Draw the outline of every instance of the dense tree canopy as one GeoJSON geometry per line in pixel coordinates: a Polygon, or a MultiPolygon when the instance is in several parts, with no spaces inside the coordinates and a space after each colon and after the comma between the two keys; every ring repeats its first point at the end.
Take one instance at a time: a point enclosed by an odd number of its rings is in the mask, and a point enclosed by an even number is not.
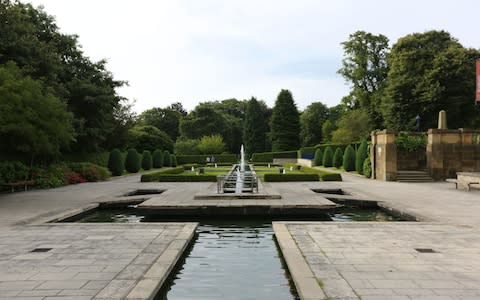
{"type": "Polygon", "coordinates": [[[36,156],[50,157],[59,155],[61,148],[65,149],[74,140],[75,134],[72,125],[72,115],[66,111],[65,104],[48,90],[44,89],[41,82],[23,75],[21,71],[12,61],[0,67],[0,141],[0,151],[5,154],[21,153],[31,159],[36,156]]]}
{"type": "Polygon", "coordinates": [[[164,108],[166,109],[158,108],[153,108],[145,111],[139,116],[139,123],[143,125],[149,125],[154,126],[168,134],[172,140],[176,140],[179,134],[179,125],[182,114],[177,111],[170,108],[164,108]]]}
{"type": "Polygon", "coordinates": [[[381,93],[385,84],[388,70],[387,57],[389,51],[388,38],[383,35],[375,35],[362,31],[357,31],[349,36],[348,40],[342,43],[344,50],[343,67],[338,71],[352,86],[351,93],[342,100],[350,107],[355,109],[359,108],[363,109],[367,112],[373,123],[377,126],[381,126],[383,121],[380,109],[381,93]]]}
{"type": "Polygon", "coordinates": [[[272,151],[278,151],[295,150],[300,147],[300,141],[299,137],[300,131],[300,125],[299,114],[297,108],[290,91],[282,89],[278,96],[274,106],[270,123],[271,129],[272,151]]]}
{"type": "Polygon", "coordinates": [[[169,150],[167,151],[173,152],[173,142],[169,136],[164,132],[155,127],[150,125],[142,126],[139,125],[129,130],[129,147],[137,149],[141,151],[148,150],[152,152],[158,149],[169,150]]]}
{"type": "Polygon", "coordinates": [[[313,145],[320,144],[322,140],[322,127],[328,117],[328,110],[327,106],[320,102],[313,102],[303,111],[300,117],[301,133],[301,142],[302,146],[309,146],[313,145]]]}

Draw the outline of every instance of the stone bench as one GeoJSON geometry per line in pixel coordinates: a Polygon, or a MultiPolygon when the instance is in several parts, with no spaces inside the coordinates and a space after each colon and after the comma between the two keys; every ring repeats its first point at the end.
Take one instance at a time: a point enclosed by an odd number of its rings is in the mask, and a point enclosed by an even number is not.
{"type": "MultiPolygon", "coordinates": [[[[480,182],[473,181],[470,181],[466,182],[461,182],[467,185],[467,191],[471,191],[469,190],[473,187],[476,188],[480,188],[480,182]]],[[[458,189],[458,185],[460,182],[460,180],[456,179],[446,179],[446,182],[454,183],[456,188],[457,189],[458,189]]]]}
{"type": "Polygon", "coordinates": [[[14,192],[16,187],[23,187],[26,192],[29,186],[33,186],[35,183],[35,181],[33,180],[24,180],[26,181],[21,181],[9,183],[2,184],[2,186],[6,186],[10,188],[12,193],[14,192]]]}

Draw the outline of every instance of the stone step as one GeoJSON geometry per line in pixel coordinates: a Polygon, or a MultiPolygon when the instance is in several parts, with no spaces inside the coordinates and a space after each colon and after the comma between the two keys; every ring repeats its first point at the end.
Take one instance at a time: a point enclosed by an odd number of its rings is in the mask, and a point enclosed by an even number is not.
{"type": "Polygon", "coordinates": [[[397,174],[397,181],[400,182],[433,182],[433,180],[426,171],[410,171],[406,170],[408,171],[398,171],[397,174]]]}

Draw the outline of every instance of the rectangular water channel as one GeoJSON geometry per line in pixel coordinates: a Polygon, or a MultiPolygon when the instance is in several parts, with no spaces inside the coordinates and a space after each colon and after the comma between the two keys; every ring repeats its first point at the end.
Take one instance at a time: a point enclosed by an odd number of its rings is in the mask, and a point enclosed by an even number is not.
{"type": "Polygon", "coordinates": [[[155,300],[196,299],[236,299],[240,300],[259,299],[298,299],[294,286],[290,281],[288,271],[283,263],[281,255],[275,241],[274,233],[272,227],[272,221],[292,220],[339,221],[397,221],[398,219],[387,214],[377,208],[363,208],[343,207],[324,214],[301,217],[247,217],[243,216],[223,217],[204,217],[200,218],[188,217],[183,218],[162,216],[138,213],[135,208],[115,209],[98,209],[76,220],[69,220],[79,222],[118,222],[122,223],[151,222],[170,222],[195,221],[200,223],[197,229],[197,234],[193,244],[157,296],[155,300]]]}

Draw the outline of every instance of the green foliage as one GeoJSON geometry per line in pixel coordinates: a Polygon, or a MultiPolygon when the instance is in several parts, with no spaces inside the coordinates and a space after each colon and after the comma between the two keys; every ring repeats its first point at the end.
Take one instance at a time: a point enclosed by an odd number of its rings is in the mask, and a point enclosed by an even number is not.
{"type": "Polygon", "coordinates": [[[428,138],[426,134],[413,134],[413,135],[406,132],[401,132],[396,136],[395,141],[396,146],[400,149],[403,149],[409,152],[413,152],[415,151],[426,147],[428,138]]]}
{"type": "MultiPolygon", "coordinates": [[[[177,163],[181,165],[186,164],[205,164],[207,161],[207,157],[211,157],[212,155],[178,155],[176,156],[177,160],[177,163]]],[[[215,159],[216,163],[226,163],[230,164],[235,163],[238,161],[238,156],[235,154],[220,154],[216,155],[213,155],[215,159]]]]}
{"type": "Polygon", "coordinates": [[[363,164],[368,155],[368,146],[367,141],[363,140],[356,152],[355,165],[355,169],[359,174],[363,174],[363,164]]]}
{"type": "MultiPolygon", "coordinates": [[[[105,151],[106,152],[86,153],[69,153],[62,155],[61,159],[62,161],[71,162],[88,162],[105,167],[106,167],[110,166],[108,164],[110,156],[110,153],[105,151]]],[[[122,160],[125,155],[126,154],[121,152],[122,160]]]]}
{"type": "Polygon", "coordinates": [[[42,189],[59,187],[67,184],[65,177],[65,172],[69,170],[66,165],[62,164],[53,164],[44,169],[40,168],[33,168],[31,172],[32,174],[32,178],[35,182],[35,186],[42,189]]]}
{"type": "Polygon", "coordinates": [[[273,163],[273,154],[272,152],[269,152],[265,153],[253,153],[251,159],[252,162],[256,163],[260,162],[265,163],[273,163]]]}
{"type": "Polygon", "coordinates": [[[327,146],[324,152],[322,165],[325,167],[332,167],[333,165],[333,158],[334,154],[332,148],[329,146],[327,146]]]}
{"type": "Polygon", "coordinates": [[[319,181],[319,174],[309,173],[300,173],[280,174],[268,173],[264,175],[264,181],[267,182],[280,182],[299,181],[319,181]]]}
{"type": "Polygon", "coordinates": [[[370,157],[368,157],[364,160],[363,165],[363,175],[367,177],[367,178],[371,178],[372,173],[372,169],[370,157]]]}
{"type": "Polygon", "coordinates": [[[77,173],[88,182],[92,182],[103,181],[111,177],[111,173],[107,168],[96,165],[92,163],[84,162],[79,163],[69,163],[67,168],[72,171],[77,173]]]}
{"type": "Polygon", "coordinates": [[[128,150],[125,161],[125,169],[130,173],[136,173],[140,170],[141,164],[138,152],[134,149],[133,148],[128,150]]]}
{"type": "Polygon", "coordinates": [[[313,159],[313,164],[314,166],[318,166],[322,165],[323,161],[323,153],[321,149],[317,149],[315,152],[314,161],[313,159]]]}
{"type": "Polygon", "coordinates": [[[322,137],[324,142],[331,142],[333,133],[337,128],[337,127],[333,121],[331,120],[327,120],[323,123],[322,128],[322,137]]]}
{"type": "Polygon", "coordinates": [[[141,181],[144,182],[151,182],[158,181],[157,178],[162,175],[168,175],[179,174],[183,173],[184,169],[183,167],[175,167],[177,168],[172,168],[164,169],[157,171],[141,175],[141,181]]]}
{"type": "Polygon", "coordinates": [[[171,167],[172,165],[172,161],[170,153],[168,150],[165,150],[163,154],[163,166],[167,167],[171,167]]]}
{"type": "Polygon", "coordinates": [[[265,151],[266,129],[265,119],[264,112],[259,102],[253,97],[248,101],[245,115],[245,119],[243,131],[243,141],[245,148],[245,157],[250,158],[253,153],[257,152],[261,152],[265,151]]]}
{"type": "Polygon", "coordinates": [[[165,149],[169,151],[173,151],[173,142],[169,136],[164,132],[153,126],[148,125],[146,126],[136,126],[129,131],[129,144],[131,148],[153,151],[156,149],[165,149]]]}
{"type": "Polygon", "coordinates": [[[217,134],[218,135],[204,136],[202,137],[198,145],[198,148],[202,154],[219,154],[223,152],[225,148],[225,144],[223,140],[222,136],[217,134]]]}
{"type": "Polygon", "coordinates": [[[341,174],[335,173],[328,173],[320,175],[321,181],[342,181],[342,179],[341,174]]]}
{"type": "Polygon", "coordinates": [[[114,149],[110,154],[108,164],[108,168],[112,174],[114,176],[118,176],[122,175],[125,167],[121,152],[117,149],[114,149]]]}
{"type": "Polygon", "coordinates": [[[345,171],[354,171],[355,169],[355,158],[356,154],[355,151],[351,145],[349,145],[345,150],[343,158],[343,167],[345,171]]]}
{"type": "Polygon", "coordinates": [[[139,123],[142,125],[149,125],[154,126],[160,130],[166,133],[172,140],[176,140],[179,134],[179,125],[182,114],[179,112],[171,108],[153,108],[145,111],[139,116],[139,123]]]}
{"type": "Polygon", "coordinates": [[[143,170],[150,170],[152,167],[152,156],[150,151],[146,150],[144,150],[142,155],[142,159],[141,164],[143,170]]]}
{"type": "Polygon", "coordinates": [[[199,148],[198,149],[199,140],[197,139],[193,139],[179,138],[175,143],[174,147],[176,155],[196,155],[201,154],[199,148]]]}
{"type": "Polygon", "coordinates": [[[350,143],[359,141],[368,137],[370,133],[373,128],[369,115],[365,111],[361,109],[353,110],[346,113],[339,119],[337,123],[338,129],[335,130],[332,135],[332,141],[335,143],[350,143]]]}
{"type": "Polygon", "coordinates": [[[342,152],[341,148],[337,148],[335,151],[333,159],[333,166],[337,168],[338,168],[342,167],[343,161],[343,150],[342,152]]]}
{"type": "Polygon", "coordinates": [[[328,117],[328,110],[327,106],[320,102],[314,102],[309,105],[302,113],[300,117],[301,132],[300,133],[302,146],[306,146],[310,145],[319,144],[322,140],[322,127],[328,117]]]}
{"type": "Polygon", "coordinates": [[[156,168],[161,168],[163,165],[163,151],[156,149],[153,153],[153,167],[156,168]]]}
{"type": "Polygon", "coordinates": [[[204,167],[206,165],[194,163],[189,163],[191,164],[183,164],[182,166],[184,170],[189,171],[193,168],[192,167],[195,169],[200,167],[204,167]]]}
{"type": "Polygon", "coordinates": [[[349,95],[342,100],[347,106],[354,109],[361,109],[366,112],[375,127],[381,126],[383,122],[381,112],[379,111],[381,94],[385,85],[388,70],[387,57],[389,52],[388,39],[385,35],[374,35],[370,33],[362,31],[357,31],[350,35],[348,40],[342,43],[345,54],[344,53],[343,66],[338,72],[351,84],[352,88],[349,95]]]}
{"type": "Polygon", "coordinates": [[[13,183],[15,182],[27,180],[29,176],[29,168],[21,162],[16,161],[6,162],[0,162],[0,184],[9,183],[13,183]]]}
{"type": "Polygon", "coordinates": [[[410,34],[401,38],[393,45],[389,60],[390,67],[383,105],[386,124],[391,129],[409,131],[415,129],[415,116],[421,115],[421,128],[436,128],[438,112],[442,110],[447,111],[448,123],[451,128],[468,127],[478,126],[479,122],[478,112],[473,109],[473,92],[475,88],[475,61],[480,55],[478,50],[465,48],[446,31],[426,31],[428,32],[410,34]]]}
{"type": "Polygon", "coordinates": [[[271,129],[272,151],[282,151],[295,150],[300,147],[300,142],[299,138],[300,132],[300,125],[299,114],[291,93],[287,90],[281,90],[278,96],[273,109],[270,124],[271,129]]]}
{"type": "Polygon", "coordinates": [[[177,167],[177,161],[176,156],[172,154],[171,156],[172,166],[173,167],[177,167]]]}
{"type": "Polygon", "coordinates": [[[75,134],[72,125],[72,115],[66,111],[65,104],[45,87],[42,81],[38,81],[23,75],[20,69],[13,63],[9,62],[5,66],[0,65],[0,138],[0,153],[20,153],[30,159],[36,156],[49,157],[58,156],[62,147],[67,147],[74,139],[75,134]]]}

